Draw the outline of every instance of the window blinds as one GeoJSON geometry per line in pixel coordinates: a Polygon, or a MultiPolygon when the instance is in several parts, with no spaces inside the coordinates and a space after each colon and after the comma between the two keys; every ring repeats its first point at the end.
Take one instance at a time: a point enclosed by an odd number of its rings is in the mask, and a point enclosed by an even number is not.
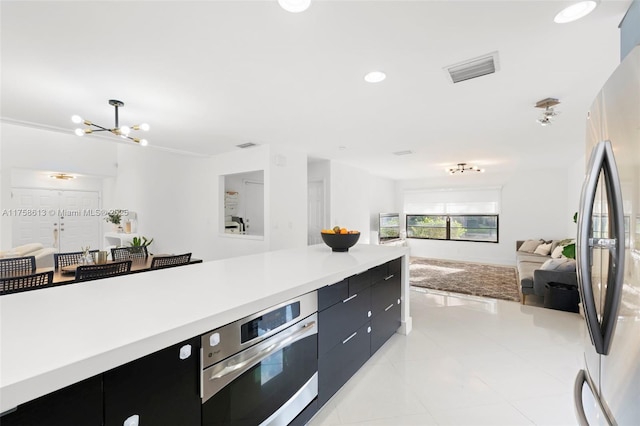
{"type": "Polygon", "coordinates": [[[501,187],[486,188],[449,189],[433,190],[408,190],[404,192],[404,212],[407,214],[447,214],[451,215],[460,214],[500,214],[501,187]]]}

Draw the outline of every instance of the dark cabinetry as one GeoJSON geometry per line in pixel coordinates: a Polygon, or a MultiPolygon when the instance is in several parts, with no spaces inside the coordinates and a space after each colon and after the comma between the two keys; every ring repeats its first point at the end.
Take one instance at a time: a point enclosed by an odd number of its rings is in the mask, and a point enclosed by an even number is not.
{"type": "Polygon", "coordinates": [[[318,290],[318,321],[319,325],[318,364],[319,386],[318,405],[322,406],[368,359],[400,326],[401,274],[401,259],[399,258],[353,276],[333,285],[327,286],[318,290]]]}
{"type": "Polygon", "coordinates": [[[141,425],[166,425],[195,426],[201,424],[200,416],[201,406],[199,387],[199,352],[200,338],[194,338],[154,353],[104,373],[104,409],[106,426],[122,426],[128,418],[132,425],[137,421],[141,425]]]}
{"type": "Polygon", "coordinates": [[[201,424],[201,404],[199,388],[199,338],[194,338],[154,353],[86,380],[64,388],[19,406],[15,411],[6,414],[0,418],[0,425],[5,426],[62,426],[75,425],[90,426],[113,425],[121,426],[150,425],[164,425],[195,426],[201,424]]]}
{"type": "Polygon", "coordinates": [[[372,311],[371,328],[372,326],[371,339],[371,353],[376,352],[395,332],[401,326],[401,259],[397,259],[378,267],[376,278],[372,283],[371,289],[372,311]]]}
{"type": "Polygon", "coordinates": [[[66,426],[71,425],[102,426],[103,415],[102,392],[102,376],[98,375],[21,405],[15,410],[0,417],[0,425],[5,426],[66,426]]]}

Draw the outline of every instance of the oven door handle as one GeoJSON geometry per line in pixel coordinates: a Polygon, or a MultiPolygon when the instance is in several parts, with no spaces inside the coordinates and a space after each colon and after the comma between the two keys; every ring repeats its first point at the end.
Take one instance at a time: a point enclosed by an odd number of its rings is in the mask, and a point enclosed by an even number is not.
{"type": "Polygon", "coordinates": [[[236,364],[228,365],[218,373],[210,377],[209,380],[213,380],[221,378],[229,374],[249,366],[252,366],[282,348],[298,340],[310,330],[308,329],[315,327],[316,322],[312,321],[304,325],[303,327],[289,335],[273,343],[256,353],[256,354],[245,360],[236,364]]]}
{"type": "Polygon", "coordinates": [[[242,352],[226,361],[205,369],[203,379],[210,383],[207,385],[203,384],[202,395],[203,403],[214,395],[225,386],[242,373],[277,351],[289,345],[310,335],[318,333],[314,314],[314,320],[301,325],[297,329],[290,332],[285,331],[281,332],[287,334],[281,336],[275,335],[259,344],[242,352]],[[244,354],[249,356],[245,359],[242,359],[244,354]],[[239,358],[240,362],[233,362],[239,358]]]}

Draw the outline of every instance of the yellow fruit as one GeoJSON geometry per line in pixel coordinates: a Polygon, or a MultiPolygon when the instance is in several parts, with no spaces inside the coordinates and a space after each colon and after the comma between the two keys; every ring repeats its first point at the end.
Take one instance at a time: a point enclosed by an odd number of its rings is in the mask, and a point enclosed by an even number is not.
{"type": "Polygon", "coordinates": [[[349,231],[345,228],[341,228],[340,230],[340,234],[347,234],[348,232],[349,231]]]}

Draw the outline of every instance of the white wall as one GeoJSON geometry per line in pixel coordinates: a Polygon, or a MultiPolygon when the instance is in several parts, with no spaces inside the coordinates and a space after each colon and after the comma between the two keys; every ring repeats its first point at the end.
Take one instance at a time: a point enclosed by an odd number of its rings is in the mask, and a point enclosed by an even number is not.
{"type": "Polygon", "coordinates": [[[338,226],[353,230],[359,230],[361,234],[358,243],[377,243],[377,215],[382,211],[393,211],[398,209],[394,180],[375,176],[366,171],[332,161],[330,165],[331,178],[330,187],[330,227],[338,226]]]}
{"type": "MultiPolygon", "coordinates": [[[[573,214],[573,198],[568,195],[569,181],[567,169],[540,169],[510,176],[465,176],[464,180],[442,179],[427,181],[403,181],[398,184],[399,192],[410,189],[486,186],[502,185],[502,195],[499,222],[499,243],[490,243],[407,239],[413,256],[469,261],[510,265],[515,264],[515,241],[528,238],[560,239],[567,238],[573,214]]],[[[447,177],[454,178],[462,177],[454,175],[447,177]]]]}
{"type": "Polygon", "coordinates": [[[369,194],[370,226],[371,244],[378,244],[379,226],[379,213],[393,213],[402,211],[402,205],[398,203],[396,195],[396,182],[393,180],[376,176],[370,176],[369,194]]]}
{"type": "MultiPolygon", "coordinates": [[[[154,241],[148,250],[155,254],[176,254],[191,252],[195,258],[208,258],[209,246],[201,231],[207,228],[212,221],[209,214],[210,204],[207,195],[209,184],[204,177],[211,173],[207,169],[208,157],[198,157],[142,147],[135,145],[118,145],[118,176],[105,183],[103,205],[104,209],[128,209],[137,213],[138,233],[154,241]]],[[[109,230],[106,222],[105,231],[109,230]]]]}
{"type": "MultiPolygon", "coordinates": [[[[568,178],[567,183],[567,195],[568,213],[573,218],[573,214],[579,210],[581,191],[586,172],[586,155],[583,155],[567,168],[567,174],[568,178]]],[[[575,238],[577,235],[577,225],[571,221],[567,225],[567,235],[575,238]]]]}
{"type": "Polygon", "coordinates": [[[370,174],[363,170],[332,161],[330,166],[331,172],[331,177],[330,204],[331,208],[330,217],[330,227],[338,226],[344,227],[350,230],[358,230],[361,234],[358,243],[370,243],[370,197],[369,189],[370,181],[370,174]]]}
{"type": "Polygon", "coordinates": [[[307,243],[307,228],[308,224],[307,205],[307,158],[306,154],[279,147],[272,146],[270,154],[270,189],[269,193],[271,226],[269,249],[274,250],[285,248],[304,247],[307,243]]]}

